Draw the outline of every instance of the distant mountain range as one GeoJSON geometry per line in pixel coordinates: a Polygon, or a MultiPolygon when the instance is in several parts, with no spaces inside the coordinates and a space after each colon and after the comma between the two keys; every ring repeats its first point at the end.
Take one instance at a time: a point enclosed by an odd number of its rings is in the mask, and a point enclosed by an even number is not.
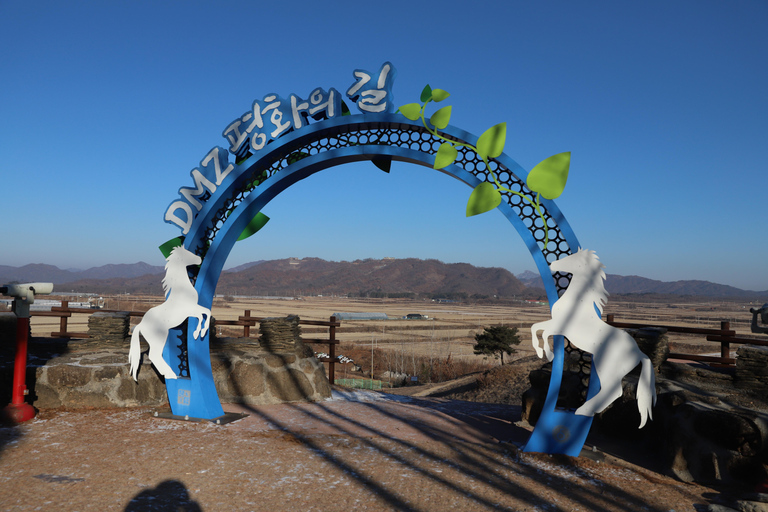
{"type": "MultiPolygon", "coordinates": [[[[376,297],[443,296],[447,298],[484,297],[541,296],[544,286],[538,274],[527,271],[516,276],[503,268],[485,268],[463,263],[446,264],[437,260],[397,259],[390,258],[335,262],[314,258],[290,259],[251,262],[225,271],[220,278],[216,293],[231,295],[262,295],[281,296],[333,294],[376,297]]],[[[53,282],[56,286],[54,291],[67,292],[127,293],[162,294],[160,280],[165,268],[141,262],[134,264],[107,265],[86,270],[63,270],[51,265],[33,264],[17,267],[0,265],[0,283],[23,282],[53,282]]],[[[768,298],[768,292],[745,291],[734,287],[703,281],[686,281],[664,282],[636,276],[622,276],[609,274],[605,282],[607,291],[612,295],[651,294],[723,297],[768,298]]]]}
{"type": "Polygon", "coordinates": [[[91,268],[87,270],[62,270],[55,266],[44,264],[30,264],[20,267],[0,265],[0,283],[17,282],[50,282],[57,284],[86,280],[94,280],[120,278],[133,278],[147,275],[161,274],[165,271],[163,266],[155,266],[142,262],[132,264],[112,264],[91,268]]]}
{"type": "MultiPolygon", "coordinates": [[[[727,285],[718,284],[706,281],[694,280],[685,280],[670,282],[665,282],[637,276],[624,276],[612,274],[606,274],[605,289],[612,295],[644,294],[667,295],[680,295],[710,297],[742,297],[747,298],[768,297],[768,291],[761,292],[744,290],[727,285]]],[[[540,276],[531,271],[515,275],[526,287],[543,289],[544,287],[540,276]]]]}

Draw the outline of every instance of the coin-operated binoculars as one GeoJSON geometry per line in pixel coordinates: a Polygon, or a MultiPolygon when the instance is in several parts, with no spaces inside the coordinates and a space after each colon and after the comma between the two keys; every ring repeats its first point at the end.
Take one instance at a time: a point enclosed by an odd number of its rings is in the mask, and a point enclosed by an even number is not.
{"type": "Polygon", "coordinates": [[[16,338],[16,351],[14,369],[12,400],[10,404],[3,410],[14,422],[19,423],[32,419],[35,414],[34,408],[25,402],[24,397],[28,392],[25,382],[25,378],[27,362],[27,347],[29,327],[30,306],[34,301],[35,295],[46,295],[53,292],[53,283],[27,283],[23,284],[8,284],[0,287],[0,293],[13,297],[13,311],[17,317],[16,338]]]}
{"type": "Polygon", "coordinates": [[[758,309],[750,308],[750,312],[753,316],[751,326],[751,331],[754,333],[763,333],[768,334],[768,302],[762,306],[762,307],[758,309]],[[758,314],[762,322],[763,326],[758,325],[758,314]]]}

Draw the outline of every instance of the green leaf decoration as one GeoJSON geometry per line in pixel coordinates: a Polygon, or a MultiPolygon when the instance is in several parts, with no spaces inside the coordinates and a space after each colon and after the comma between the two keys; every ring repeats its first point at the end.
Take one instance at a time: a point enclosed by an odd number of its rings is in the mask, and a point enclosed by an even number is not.
{"type": "Polygon", "coordinates": [[[421,114],[421,105],[417,103],[411,103],[402,106],[398,109],[404,116],[410,120],[414,121],[420,118],[421,114]]]}
{"type": "Polygon", "coordinates": [[[392,160],[390,157],[374,157],[371,161],[376,167],[385,172],[389,174],[392,160]]]}
{"type": "Polygon", "coordinates": [[[495,158],[501,155],[504,148],[506,136],[506,123],[500,123],[485,131],[479,138],[477,144],[477,154],[483,158],[495,158]]]}
{"type": "Polygon", "coordinates": [[[342,116],[347,116],[351,115],[351,112],[349,108],[343,100],[341,102],[341,108],[342,116]]]}
{"type": "Polygon", "coordinates": [[[501,205],[502,197],[500,193],[491,182],[483,182],[474,188],[467,203],[466,216],[469,217],[489,211],[501,205]]]}
{"type": "Polygon", "coordinates": [[[430,118],[430,123],[434,125],[437,129],[444,129],[449,123],[451,115],[452,108],[451,106],[447,106],[440,109],[433,114],[430,118]]]}
{"type": "Polygon", "coordinates": [[[422,103],[425,103],[431,99],[432,99],[432,90],[428,83],[424,88],[421,94],[420,99],[422,103]]]}
{"type": "Polygon", "coordinates": [[[450,96],[450,95],[451,94],[444,90],[440,89],[434,89],[432,92],[432,100],[435,102],[439,102],[444,100],[450,96]]]}
{"type": "Polygon", "coordinates": [[[564,152],[552,156],[544,160],[535,166],[529,173],[526,180],[526,183],[529,189],[540,194],[545,198],[551,200],[560,196],[564,190],[568,177],[570,162],[570,152],[564,152]]]}
{"type": "Polygon", "coordinates": [[[251,236],[263,228],[266,223],[270,220],[267,216],[259,212],[254,217],[239,236],[238,241],[243,240],[251,236]]]}
{"type": "Polygon", "coordinates": [[[440,145],[435,158],[435,162],[433,166],[434,169],[441,169],[453,163],[456,159],[458,155],[457,149],[449,143],[447,142],[440,145]]]}
{"type": "Polygon", "coordinates": [[[183,245],[184,237],[176,237],[166,242],[159,246],[159,249],[163,255],[163,257],[167,259],[172,251],[175,247],[183,245]]]}

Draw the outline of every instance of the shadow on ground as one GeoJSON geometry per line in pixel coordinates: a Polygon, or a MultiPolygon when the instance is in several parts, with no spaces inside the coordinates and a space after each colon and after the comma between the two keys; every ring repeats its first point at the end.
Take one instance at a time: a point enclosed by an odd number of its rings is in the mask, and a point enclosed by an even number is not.
{"type": "Polygon", "coordinates": [[[136,495],[123,510],[126,512],[202,512],[202,508],[191,498],[185,485],[177,480],[168,480],[162,482],[155,487],[143,491],[136,495]]]}
{"type": "MultiPolygon", "coordinates": [[[[493,508],[523,505],[558,511],[574,510],[574,506],[593,511],[624,510],[630,503],[633,509],[666,512],[670,508],[653,496],[643,496],[629,486],[596,481],[594,474],[570,457],[521,453],[516,448],[527,440],[529,432],[514,425],[520,418],[520,407],[439,399],[420,399],[385,395],[388,399],[358,402],[367,411],[363,414],[345,415],[335,401],[307,404],[283,404],[291,410],[290,417],[271,413],[269,408],[240,405],[247,412],[267,422],[346,474],[351,476],[388,506],[398,510],[431,510],[427,505],[414,503],[414,496],[400,491],[396,482],[405,476],[423,479],[425,492],[439,495],[444,502],[453,497],[457,503],[473,504],[473,508],[493,508]],[[327,442],[328,436],[317,435],[303,427],[308,423],[325,425],[341,437],[356,445],[389,469],[387,474],[380,473],[327,442]],[[444,471],[447,462],[452,471],[444,471]],[[394,473],[399,477],[389,478],[394,473]]],[[[700,497],[691,494],[689,503],[700,497]]]]}

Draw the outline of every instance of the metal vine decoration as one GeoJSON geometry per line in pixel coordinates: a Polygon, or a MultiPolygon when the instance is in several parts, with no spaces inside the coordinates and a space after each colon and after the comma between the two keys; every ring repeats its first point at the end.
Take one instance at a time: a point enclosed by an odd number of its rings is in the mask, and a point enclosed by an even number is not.
{"type": "Polygon", "coordinates": [[[526,184],[530,190],[536,193],[535,199],[501,185],[495,173],[489,165],[489,159],[499,157],[503,152],[506,139],[506,123],[498,123],[487,130],[478,138],[477,146],[450,140],[440,134],[439,130],[446,128],[450,121],[453,106],[442,107],[431,115],[428,124],[425,118],[426,107],[431,102],[441,102],[451,96],[447,91],[425,85],[420,97],[421,103],[410,103],[399,107],[398,111],[408,119],[414,121],[419,120],[430,133],[444,142],[439,147],[435,158],[434,169],[439,170],[453,163],[458,155],[457,146],[463,146],[475,151],[483,161],[493,183],[487,181],[479,183],[473,190],[468,201],[466,211],[467,217],[477,215],[494,209],[500,205],[502,200],[501,191],[519,196],[534,208],[543,222],[545,233],[544,248],[549,242],[549,230],[540,205],[540,197],[551,200],[560,196],[565,188],[570,164],[570,152],[565,152],[554,155],[537,164],[528,174],[526,184]]]}

